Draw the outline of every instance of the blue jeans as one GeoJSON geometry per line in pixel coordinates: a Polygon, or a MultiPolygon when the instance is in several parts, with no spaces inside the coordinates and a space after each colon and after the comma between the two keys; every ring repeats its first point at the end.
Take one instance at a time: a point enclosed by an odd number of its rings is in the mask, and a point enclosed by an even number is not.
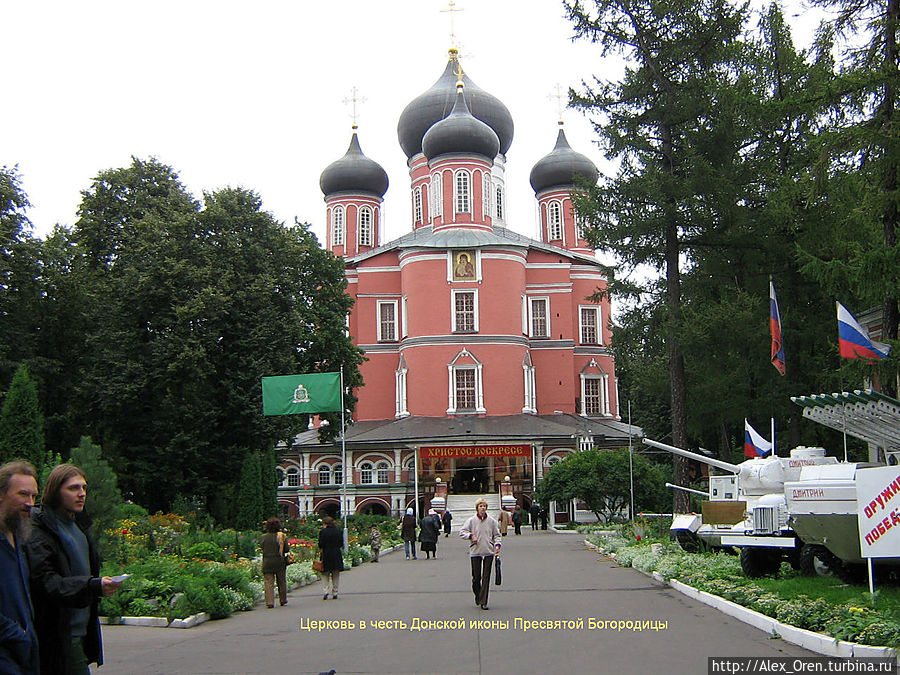
{"type": "Polygon", "coordinates": [[[406,558],[410,558],[410,554],[413,559],[416,559],[416,541],[404,540],[404,545],[406,558]]]}

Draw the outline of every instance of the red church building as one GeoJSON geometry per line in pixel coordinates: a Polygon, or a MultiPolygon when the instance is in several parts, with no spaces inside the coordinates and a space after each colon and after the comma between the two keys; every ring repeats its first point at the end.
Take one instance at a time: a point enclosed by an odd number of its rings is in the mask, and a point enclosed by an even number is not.
{"type": "MultiPolygon", "coordinates": [[[[587,157],[571,149],[561,126],[555,147],[532,168],[530,179],[540,210],[540,239],[531,239],[508,229],[505,214],[505,159],[513,137],[513,119],[503,103],[475,85],[462,70],[456,50],[451,50],[446,70],[433,86],[406,106],[398,123],[399,142],[408,159],[412,224],[407,234],[383,244],[381,204],[389,183],[384,168],[364,155],[355,129],[347,153],[324,170],[320,182],[327,209],[327,248],[345,260],[348,292],[356,302],[347,322],[351,337],[365,353],[356,411],[342,444],[321,445],[314,429],[281,448],[282,485],[278,494],[285,515],[328,512],[397,514],[409,507],[459,509],[477,494],[496,495],[497,505],[529,507],[532,491],[546,469],[568,453],[591,447],[620,447],[627,443],[629,427],[620,420],[609,324],[610,310],[602,268],[579,228],[570,197],[580,180],[597,181],[598,169],[587,157]]],[[[568,507],[562,507],[556,520],[572,517],[568,507]]]]}

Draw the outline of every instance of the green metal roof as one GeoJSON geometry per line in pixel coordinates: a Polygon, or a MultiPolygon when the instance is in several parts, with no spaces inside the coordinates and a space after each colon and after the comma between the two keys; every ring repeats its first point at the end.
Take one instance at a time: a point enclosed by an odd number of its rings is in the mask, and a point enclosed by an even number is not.
{"type": "Polygon", "coordinates": [[[889,452],[900,451],[900,401],[872,390],[856,390],[851,392],[792,397],[791,400],[802,408],[804,416],[823,425],[880,447],[889,452]]]}

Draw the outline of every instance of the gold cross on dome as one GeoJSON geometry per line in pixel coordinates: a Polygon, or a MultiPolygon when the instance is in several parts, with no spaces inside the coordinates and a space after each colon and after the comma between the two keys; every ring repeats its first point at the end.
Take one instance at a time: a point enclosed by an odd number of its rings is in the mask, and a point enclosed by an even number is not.
{"type": "Polygon", "coordinates": [[[353,125],[352,129],[356,129],[358,125],[358,106],[368,100],[364,97],[360,97],[357,87],[353,85],[350,97],[343,99],[343,103],[351,106],[351,117],[353,125]]]}
{"type": "Polygon", "coordinates": [[[561,86],[558,82],[555,86],[555,91],[547,96],[548,100],[556,99],[558,123],[559,125],[563,125],[563,111],[566,106],[562,104],[564,95],[561,86]]]}
{"type": "Polygon", "coordinates": [[[447,11],[450,15],[450,39],[451,47],[456,47],[455,24],[454,13],[464,11],[464,10],[456,8],[455,0],[449,0],[449,7],[446,9],[440,10],[442,13],[447,11]]]}

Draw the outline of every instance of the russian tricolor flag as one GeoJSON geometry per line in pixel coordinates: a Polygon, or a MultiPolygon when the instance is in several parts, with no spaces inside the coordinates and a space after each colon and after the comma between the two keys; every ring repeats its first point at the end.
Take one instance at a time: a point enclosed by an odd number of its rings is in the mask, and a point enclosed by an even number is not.
{"type": "Polygon", "coordinates": [[[847,358],[861,358],[871,361],[885,359],[890,354],[890,346],[873,340],[869,336],[868,331],[860,325],[853,315],[839,302],[836,302],[839,331],[839,340],[840,356],[847,358]]]}
{"type": "Polygon", "coordinates": [[[745,456],[749,458],[764,457],[770,454],[772,450],[772,443],[763,438],[749,423],[745,418],[745,431],[744,452],[745,456]]]}
{"type": "Polygon", "coordinates": [[[783,376],[786,372],[785,363],[785,354],[782,340],[781,319],[774,285],[771,279],[769,284],[770,298],[770,329],[772,341],[771,344],[771,361],[773,365],[783,376]]]}

